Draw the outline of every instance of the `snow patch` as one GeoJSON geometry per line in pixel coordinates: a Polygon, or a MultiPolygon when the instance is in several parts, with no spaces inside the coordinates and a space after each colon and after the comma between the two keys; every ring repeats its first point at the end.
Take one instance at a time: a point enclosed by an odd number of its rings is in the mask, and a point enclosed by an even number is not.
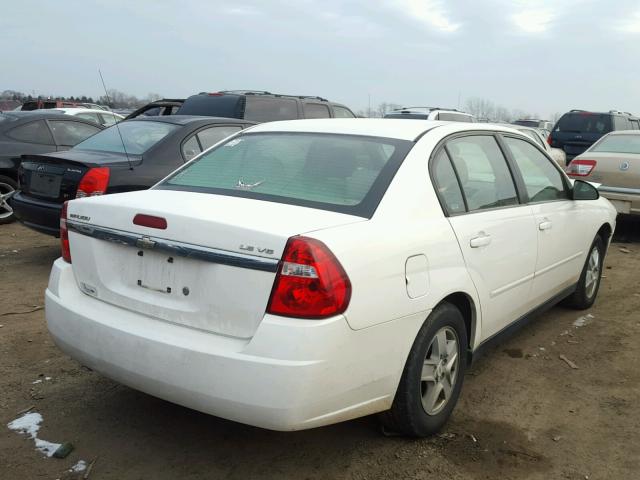
{"type": "Polygon", "coordinates": [[[582,327],[592,322],[594,318],[594,315],[590,314],[586,314],[588,315],[582,316],[580,317],[573,322],[573,326],[577,328],[582,327]]]}
{"type": "Polygon", "coordinates": [[[43,419],[42,415],[36,412],[29,412],[7,424],[8,428],[22,434],[26,434],[34,440],[36,449],[38,449],[48,457],[52,457],[53,453],[62,445],[55,443],[37,438],[37,434],[43,419]]]}
{"type": "Polygon", "coordinates": [[[84,460],[80,460],[74,465],[69,470],[69,472],[76,473],[82,472],[86,470],[87,466],[87,464],[84,460]]]}

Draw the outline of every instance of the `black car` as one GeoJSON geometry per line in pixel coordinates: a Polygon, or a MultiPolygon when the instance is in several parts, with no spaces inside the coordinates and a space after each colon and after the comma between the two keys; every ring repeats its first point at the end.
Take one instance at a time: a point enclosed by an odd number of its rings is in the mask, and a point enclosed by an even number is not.
{"type": "Polygon", "coordinates": [[[58,236],[60,211],[64,202],[74,198],[147,189],[187,161],[224,138],[249,126],[254,123],[234,119],[173,115],[169,116],[141,117],[121,122],[82,142],[68,152],[24,156],[19,175],[20,189],[11,200],[17,218],[25,225],[43,233],[58,236]]]}
{"type": "Polygon", "coordinates": [[[157,116],[172,115],[177,113],[177,111],[184,102],[184,99],[163,99],[159,100],[153,101],[127,114],[125,118],[127,120],[142,116],[157,116]]]}
{"type": "Polygon", "coordinates": [[[320,97],[273,94],[265,91],[225,91],[210,93],[204,92],[188,97],[177,111],[177,115],[202,115],[235,118],[258,122],[285,120],[317,118],[355,118],[353,112],[346,106],[332,102],[320,97]]]}
{"type": "Polygon", "coordinates": [[[89,137],[102,130],[104,127],[89,121],[55,112],[45,112],[41,111],[16,111],[0,113],[0,224],[9,223],[15,219],[10,200],[18,184],[18,171],[22,154],[39,154],[67,150],[89,137]]]}
{"type": "Polygon", "coordinates": [[[574,109],[563,115],[554,126],[547,140],[550,146],[564,150],[566,154],[567,164],[576,156],[581,154],[604,135],[612,131],[621,130],[636,130],[640,129],[639,119],[629,113],[612,110],[606,113],[581,110],[574,109]]]}

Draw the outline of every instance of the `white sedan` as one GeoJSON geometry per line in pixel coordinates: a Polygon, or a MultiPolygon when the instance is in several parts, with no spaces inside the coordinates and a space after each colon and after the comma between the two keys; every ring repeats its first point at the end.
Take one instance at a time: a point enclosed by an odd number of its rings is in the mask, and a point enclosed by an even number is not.
{"type": "Polygon", "coordinates": [[[541,310],[560,301],[584,310],[596,300],[604,257],[615,225],[616,210],[588,183],[570,180],[537,144],[511,128],[492,125],[380,119],[334,119],[263,123],[220,142],[149,190],[75,200],[66,203],[61,221],[62,258],[55,261],[46,293],[46,319],[56,344],[76,360],[119,382],[164,399],[217,416],[269,429],[294,430],[316,427],[379,412],[386,428],[410,436],[433,435],[446,422],[459,396],[468,363],[481,348],[541,310]]]}

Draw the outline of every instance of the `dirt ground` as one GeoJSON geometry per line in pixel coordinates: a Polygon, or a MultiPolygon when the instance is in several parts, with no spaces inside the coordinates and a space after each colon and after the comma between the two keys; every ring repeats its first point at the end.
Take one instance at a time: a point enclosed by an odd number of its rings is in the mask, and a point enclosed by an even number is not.
{"type": "Polygon", "coordinates": [[[640,229],[637,223],[622,225],[607,258],[600,295],[591,311],[581,312],[555,307],[477,361],[466,376],[462,396],[449,424],[439,436],[422,440],[383,437],[374,416],[310,431],[281,433],[258,429],[208,416],[149,396],[117,384],[86,369],[59,352],[48,335],[42,310],[16,314],[41,306],[51,263],[59,255],[57,240],[32,232],[17,224],[0,227],[0,479],[83,478],[67,470],[79,460],[95,461],[89,479],[112,479],[378,479],[640,479],[640,229]],[[71,442],[76,448],[66,459],[44,458],[29,438],[8,429],[6,424],[20,416],[19,412],[31,407],[44,418],[38,438],[60,443],[71,442]],[[581,328],[572,323],[587,313],[592,315],[581,328]],[[563,355],[579,368],[573,369],[558,356],[563,355]]]}

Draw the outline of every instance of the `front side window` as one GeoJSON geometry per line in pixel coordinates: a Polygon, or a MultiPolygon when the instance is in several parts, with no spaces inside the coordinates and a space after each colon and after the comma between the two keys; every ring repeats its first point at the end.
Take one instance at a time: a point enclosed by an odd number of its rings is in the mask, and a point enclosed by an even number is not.
{"type": "Polygon", "coordinates": [[[372,215],[397,169],[413,144],[409,141],[381,138],[344,135],[305,133],[256,133],[235,137],[207,152],[162,183],[157,188],[193,191],[251,198],[323,209],[367,217],[372,215]]]}
{"type": "Polygon", "coordinates": [[[531,202],[540,202],[564,199],[568,198],[564,183],[561,174],[553,164],[553,161],[549,159],[537,149],[526,141],[510,137],[505,137],[504,140],[512,155],[522,175],[529,198],[531,202]]]}
{"type": "Polygon", "coordinates": [[[177,125],[163,122],[130,120],[108,128],[80,143],[75,147],[78,149],[125,153],[125,146],[127,154],[142,154],[153,146],[159,142],[169,134],[180,127],[177,125]]]}
{"type": "Polygon", "coordinates": [[[245,113],[244,118],[251,121],[262,122],[269,121],[298,119],[297,103],[294,99],[286,98],[251,96],[247,96],[246,100],[245,113]]]}
{"type": "Polygon", "coordinates": [[[51,145],[55,144],[50,132],[44,120],[39,120],[22,125],[21,125],[9,131],[7,135],[14,139],[25,142],[51,145]]]}
{"type": "Polygon", "coordinates": [[[74,146],[84,140],[100,131],[100,128],[81,122],[58,120],[50,120],[49,122],[56,144],[64,146],[74,146]]]}
{"type": "Polygon", "coordinates": [[[303,110],[305,118],[309,119],[318,118],[330,118],[329,109],[327,105],[314,103],[303,103],[303,110]]]}
{"type": "Polygon", "coordinates": [[[513,180],[505,159],[494,137],[487,135],[476,135],[462,137],[451,140],[446,144],[446,148],[452,161],[459,178],[467,203],[468,210],[471,211],[501,207],[518,204],[517,194],[513,180]]]}
{"type": "Polygon", "coordinates": [[[466,211],[464,201],[457,178],[452,166],[449,158],[445,150],[441,149],[432,161],[432,172],[434,184],[440,198],[446,209],[447,213],[451,214],[462,213],[466,211]]]}
{"type": "Polygon", "coordinates": [[[355,118],[355,116],[350,110],[345,107],[340,106],[336,105],[333,105],[334,115],[335,118],[355,118]]]}

